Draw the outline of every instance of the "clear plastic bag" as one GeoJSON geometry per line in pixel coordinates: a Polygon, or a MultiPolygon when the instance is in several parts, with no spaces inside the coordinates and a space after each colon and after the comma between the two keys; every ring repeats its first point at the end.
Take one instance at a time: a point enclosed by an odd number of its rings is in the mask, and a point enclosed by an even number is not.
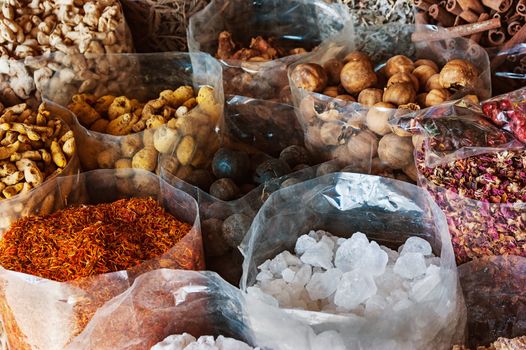
{"type": "Polygon", "coordinates": [[[294,104],[305,135],[305,143],[308,149],[322,160],[335,159],[346,165],[350,165],[358,172],[393,177],[402,172],[416,182],[412,158],[413,146],[408,138],[412,134],[388,124],[387,120],[399,117],[403,115],[410,116],[416,106],[408,106],[409,109],[393,109],[381,107],[370,107],[298,88],[292,81],[291,73],[296,66],[302,63],[316,63],[321,65],[334,58],[341,60],[350,52],[357,50],[368,54],[373,63],[375,72],[381,70],[389,58],[399,54],[418,59],[430,59],[441,66],[451,59],[465,59],[478,68],[479,74],[473,88],[462,88],[450,97],[455,99],[468,94],[475,94],[481,99],[491,97],[489,58],[485,52],[475,59],[468,56],[465,49],[471,44],[464,37],[427,43],[411,43],[411,35],[415,30],[415,26],[406,26],[402,27],[398,24],[389,24],[380,27],[356,28],[353,36],[339,35],[323,44],[319,50],[305,56],[289,67],[289,78],[294,104]]]}
{"type": "Polygon", "coordinates": [[[526,296],[524,292],[526,284],[526,258],[514,256],[494,256],[474,260],[459,267],[459,275],[466,302],[468,319],[468,345],[474,349],[478,346],[486,346],[495,341],[500,337],[511,338],[522,336],[526,334],[526,296]]]}
{"type": "Polygon", "coordinates": [[[58,282],[0,268],[0,312],[11,349],[63,349],[75,336],[81,332],[98,308],[110,299],[126,290],[140,274],[160,268],[204,269],[204,261],[197,203],[191,196],[171,186],[153,174],[145,171],[128,169],[132,176],[123,180],[115,170],[99,170],[68,177],[60,177],[48,182],[37,191],[47,194],[55,194],[55,210],[76,204],[101,203],[114,201],[121,198],[146,196],[155,198],[165,210],[180,220],[190,223],[192,228],[175,246],[158,258],[144,262],[129,270],[104,274],[68,282],[58,282]]]}
{"type": "MultiPolygon", "coordinates": [[[[370,239],[395,249],[412,236],[419,236],[429,242],[435,254],[440,257],[440,280],[428,302],[417,303],[407,309],[387,312],[377,319],[371,319],[289,309],[282,309],[282,313],[312,327],[317,334],[328,329],[338,331],[347,347],[365,349],[386,347],[392,349],[422,348],[449,349],[457,340],[462,340],[465,323],[465,308],[460,291],[453,253],[444,216],[428,195],[416,186],[380,177],[357,174],[336,173],[328,175],[281,190],[271,195],[258,213],[241,247],[245,258],[241,286],[242,291],[254,284],[258,266],[282,251],[292,249],[298,237],[312,230],[325,230],[337,236],[348,237],[356,231],[365,233],[370,239]],[[428,331],[425,339],[419,339],[416,327],[428,331]],[[420,316],[424,314],[435,315],[424,322],[420,316]],[[404,344],[397,348],[392,341],[399,339],[404,344]]],[[[273,306],[267,305],[268,310],[276,310],[273,306]]]]}
{"type": "MultiPolygon", "coordinates": [[[[492,78],[492,85],[494,90],[494,94],[503,94],[523,87],[526,83],[526,43],[518,41],[512,39],[501,48],[498,51],[493,49],[487,49],[491,58],[492,78]]],[[[518,39],[519,35],[516,34],[518,39]]]]}
{"type": "MultiPolygon", "coordinates": [[[[116,96],[124,96],[145,102],[159,97],[160,92],[167,89],[173,90],[183,85],[193,86],[196,94],[199,87],[208,86],[214,88],[212,98],[198,104],[185,115],[187,123],[177,129],[172,129],[165,124],[155,129],[149,129],[123,136],[116,136],[91,130],[81,124],[78,119],[70,121],[79,139],[79,154],[83,169],[88,170],[103,168],[115,168],[118,159],[137,167],[152,171],[159,171],[158,157],[160,153],[173,154],[170,160],[173,169],[189,165],[196,167],[206,167],[206,162],[219,147],[223,125],[223,111],[224,99],[222,87],[222,74],[220,64],[207,54],[168,53],[152,54],[100,55],[98,60],[86,61],[94,63],[86,68],[87,75],[94,79],[88,84],[77,76],[65,74],[69,69],[66,65],[54,75],[44,89],[44,99],[66,106],[71,102],[73,96],[78,93],[93,94],[96,98],[109,94],[116,96]],[[135,166],[133,160],[136,155],[147,148],[148,161],[135,166]],[[111,72],[105,76],[109,79],[95,80],[101,64],[109,64],[105,68],[111,72]]],[[[83,59],[82,55],[73,58],[83,59]]]]}
{"type": "MultiPolygon", "coordinates": [[[[27,215],[40,213],[44,214],[52,212],[55,207],[60,204],[60,200],[56,195],[47,190],[54,182],[59,177],[74,175],[80,172],[80,165],[78,155],[76,154],[68,161],[68,163],[62,172],[57,172],[46,179],[41,185],[34,188],[26,193],[17,195],[9,199],[0,200],[0,237],[8,229],[12,222],[27,215]]],[[[72,113],[67,110],[56,106],[46,105],[46,110],[50,111],[52,118],[58,118],[66,121],[72,117],[72,113]]],[[[62,194],[65,195],[69,194],[72,190],[71,186],[68,187],[64,186],[62,194]]],[[[78,139],[75,134],[76,141],[77,153],[78,151],[78,139]]]]}

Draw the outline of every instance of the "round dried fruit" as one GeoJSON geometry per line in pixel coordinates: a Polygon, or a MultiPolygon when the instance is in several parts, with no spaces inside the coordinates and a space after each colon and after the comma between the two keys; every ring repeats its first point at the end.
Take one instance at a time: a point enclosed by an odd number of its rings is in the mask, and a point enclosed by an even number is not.
{"type": "Polygon", "coordinates": [[[292,71],[290,76],[292,81],[297,87],[313,92],[322,92],[327,85],[328,81],[328,77],[324,69],[320,65],[313,63],[298,64],[292,71]]]}

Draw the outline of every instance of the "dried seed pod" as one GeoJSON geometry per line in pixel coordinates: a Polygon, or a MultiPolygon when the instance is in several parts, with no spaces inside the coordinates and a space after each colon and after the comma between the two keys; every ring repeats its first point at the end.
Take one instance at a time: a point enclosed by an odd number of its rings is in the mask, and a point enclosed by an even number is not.
{"type": "Polygon", "coordinates": [[[327,85],[328,81],[328,77],[324,69],[320,65],[313,63],[298,64],[292,71],[290,75],[291,81],[294,83],[296,87],[309,91],[314,92],[322,92],[327,85]]]}
{"type": "Polygon", "coordinates": [[[216,181],[210,186],[210,194],[215,197],[221,200],[225,201],[229,201],[235,199],[239,195],[240,191],[238,187],[232,179],[223,178],[216,181]]]}
{"type": "Polygon", "coordinates": [[[342,69],[340,77],[342,85],[349,94],[356,94],[367,88],[374,86],[377,83],[378,79],[375,73],[370,66],[366,62],[360,61],[348,61],[342,69]]]}
{"type": "Polygon", "coordinates": [[[157,160],[158,154],[155,149],[149,148],[144,148],[135,154],[132,159],[132,168],[142,169],[153,172],[156,168],[157,164],[157,160]]]}
{"type": "Polygon", "coordinates": [[[370,69],[371,70],[373,70],[373,65],[371,60],[369,56],[366,54],[357,50],[346,55],[343,61],[346,64],[350,62],[356,62],[364,65],[370,69]]]}
{"type": "Polygon", "coordinates": [[[227,243],[232,247],[237,247],[241,242],[245,236],[249,229],[252,222],[252,219],[246,215],[242,214],[235,214],[228,217],[223,223],[222,228],[223,236],[227,243]]]}
{"type": "Polygon", "coordinates": [[[376,135],[372,132],[368,130],[362,130],[356,134],[351,136],[347,144],[347,148],[350,156],[355,160],[361,161],[365,160],[366,161],[375,157],[376,157],[378,149],[378,139],[376,135]]]}
{"type": "Polygon", "coordinates": [[[412,60],[407,57],[403,55],[397,55],[390,58],[387,62],[385,68],[385,73],[388,78],[390,78],[394,75],[398,73],[411,73],[414,69],[414,64],[412,60]]]}
{"type": "Polygon", "coordinates": [[[383,102],[391,103],[397,106],[406,104],[414,102],[416,98],[416,92],[412,84],[408,83],[398,83],[390,86],[384,91],[383,98],[383,102]]]}
{"type": "Polygon", "coordinates": [[[475,66],[468,62],[464,60],[460,59],[455,59],[447,62],[440,72],[440,83],[442,87],[447,89],[451,88],[455,89],[475,87],[479,73],[475,66]]]}
{"type": "Polygon", "coordinates": [[[383,90],[374,88],[368,88],[361,91],[358,96],[358,103],[362,104],[366,106],[372,106],[380,102],[382,102],[383,90]]]}

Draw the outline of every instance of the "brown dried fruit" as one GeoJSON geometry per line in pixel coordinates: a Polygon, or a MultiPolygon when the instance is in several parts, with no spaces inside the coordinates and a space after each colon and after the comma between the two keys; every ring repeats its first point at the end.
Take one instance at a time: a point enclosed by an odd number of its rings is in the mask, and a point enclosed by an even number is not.
{"type": "Polygon", "coordinates": [[[415,67],[426,66],[428,66],[432,68],[437,72],[438,72],[439,68],[437,64],[433,61],[428,59],[419,59],[414,62],[415,67]]]}
{"type": "Polygon", "coordinates": [[[368,160],[372,158],[376,157],[378,149],[378,139],[376,135],[372,132],[368,130],[363,130],[358,133],[350,137],[347,146],[349,156],[356,160],[368,160]]]}
{"type": "Polygon", "coordinates": [[[414,64],[412,60],[407,57],[403,55],[397,55],[390,58],[387,62],[385,68],[385,73],[389,79],[390,78],[397,73],[411,73],[414,69],[414,64]]]}
{"type": "Polygon", "coordinates": [[[398,83],[388,87],[385,91],[383,95],[383,102],[391,103],[397,106],[407,104],[415,101],[416,97],[416,92],[412,84],[408,83],[398,83]]]}
{"type": "Polygon", "coordinates": [[[379,158],[392,169],[402,169],[409,165],[413,160],[413,145],[411,139],[407,137],[401,137],[392,133],[384,136],[379,143],[378,150],[379,158]]]}
{"type": "Polygon", "coordinates": [[[425,106],[428,107],[440,104],[444,102],[445,101],[449,100],[450,96],[450,93],[445,89],[432,89],[426,96],[425,102],[425,106]]]}
{"type": "Polygon", "coordinates": [[[455,59],[446,63],[440,72],[440,84],[445,88],[451,88],[474,87],[476,83],[478,76],[478,71],[475,66],[468,62],[464,60],[460,59],[455,59]]]}
{"type": "Polygon", "coordinates": [[[414,69],[412,73],[416,78],[418,80],[420,88],[421,87],[425,87],[427,83],[428,80],[434,75],[438,73],[438,70],[436,70],[432,67],[428,65],[421,65],[414,69]]]}
{"type": "Polygon", "coordinates": [[[328,82],[328,78],[326,73],[324,69],[320,65],[313,63],[298,64],[291,72],[291,79],[294,84],[298,87],[312,92],[322,92],[326,87],[328,82]]]}
{"type": "Polygon", "coordinates": [[[426,107],[425,101],[427,96],[427,92],[425,92],[417,95],[416,99],[416,103],[422,108],[426,107]]]}
{"type": "Polygon", "coordinates": [[[349,94],[356,94],[367,88],[374,86],[377,83],[378,79],[376,75],[372,69],[368,64],[361,61],[349,61],[343,68],[340,75],[341,83],[345,89],[349,94]]]}
{"type": "Polygon", "coordinates": [[[358,96],[358,102],[366,106],[372,106],[382,101],[383,91],[384,90],[373,88],[368,88],[361,91],[358,96]]]}
{"type": "Polygon", "coordinates": [[[411,83],[413,86],[415,91],[418,91],[420,86],[417,77],[410,73],[397,73],[391,77],[388,81],[386,87],[390,87],[392,85],[400,83],[411,83]]]}
{"type": "Polygon", "coordinates": [[[320,129],[320,135],[322,142],[326,145],[330,146],[334,146],[340,144],[344,142],[342,135],[343,131],[343,127],[341,123],[329,122],[323,124],[320,129]]]}
{"type": "Polygon", "coordinates": [[[322,93],[327,96],[334,97],[338,96],[339,94],[338,87],[336,86],[330,86],[326,88],[325,88],[322,93]]]}
{"type": "Polygon", "coordinates": [[[349,53],[343,60],[344,64],[351,62],[358,62],[363,64],[370,68],[372,71],[373,69],[373,65],[371,60],[369,56],[366,54],[362,52],[358,51],[356,51],[349,53]]]}
{"type": "Polygon", "coordinates": [[[391,132],[390,127],[388,123],[388,119],[394,114],[394,108],[396,108],[393,104],[381,102],[374,105],[367,113],[366,119],[367,127],[372,131],[381,136],[391,132]]]}
{"type": "Polygon", "coordinates": [[[425,86],[425,91],[428,92],[434,89],[439,89],[443,88],[443,87],[440,82],[440,74],[438,73],[436,74],[435,74],[428,79],[425,86]]]}
{"type": "Polygon", "coordinates": [[[343,63],[340,60],[336,59],[331,59],[329,60],[323,64],[323,67],[328,77],[328,84],[333,85],[338,85],[340,82],[340,74],[343,67],[343,63]]]}

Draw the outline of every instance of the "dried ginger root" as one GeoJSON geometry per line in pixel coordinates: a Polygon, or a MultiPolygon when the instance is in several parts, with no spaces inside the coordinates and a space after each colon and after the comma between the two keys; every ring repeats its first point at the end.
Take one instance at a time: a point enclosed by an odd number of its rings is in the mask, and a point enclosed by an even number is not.
{"type": "Polygon", "coordinates": [[[48,178],[63,171],[76,153],[75,138],[73,133],[61,119],[55,119],[42,103],[36,112],[29,108],[28,104],[23,103],[4,109],[0,118],[0,200],[12,198],[19,194],[23,194],[40,185],[48,178]]]}

